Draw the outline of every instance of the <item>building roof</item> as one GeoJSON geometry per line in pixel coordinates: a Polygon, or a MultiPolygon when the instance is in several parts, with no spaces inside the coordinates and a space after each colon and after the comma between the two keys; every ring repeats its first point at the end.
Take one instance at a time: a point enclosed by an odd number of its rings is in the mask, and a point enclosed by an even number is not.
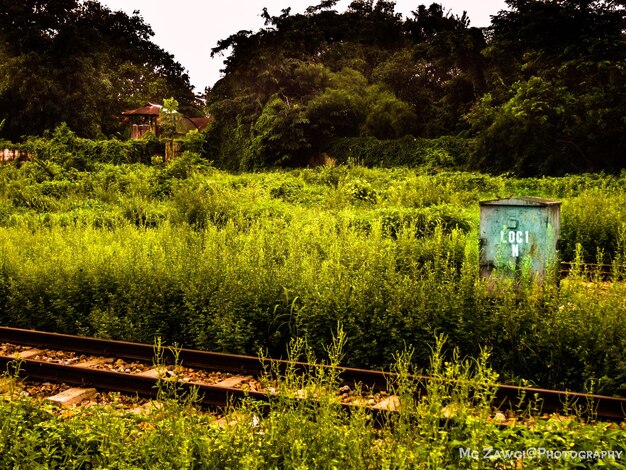
{"type": "Polygon", "coordinates": [[[122,112],[122,115],[156,115],[156,116],[160,115],[162,105],[149,103],[144,106],[139,108],[122,112]]]}

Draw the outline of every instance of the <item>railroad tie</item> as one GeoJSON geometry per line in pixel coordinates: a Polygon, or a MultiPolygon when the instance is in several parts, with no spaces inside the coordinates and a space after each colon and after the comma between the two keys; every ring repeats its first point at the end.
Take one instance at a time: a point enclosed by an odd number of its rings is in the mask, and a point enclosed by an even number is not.
{"type": "Polygon", "coordinates": [[[216,387],[228,388],[232,388],[240,384],[245,381],[254,378],[251,376],[239,376],[235,375],[219,382],[212,384],[216,387]]]}
{"type": "Polygon", "coordinates": [[[114,361],[113,358],[108,358],[100,357],[102,358],[98,358],[83,362],[80,362],[73,364],[76,367],[81,367],[88,368],[93,367],[99,365],[111,363],[114,361]]]}
{"type": "Polygon", "coordinates": [[[72,406],[92,397],[96,394],[96,388],[70,388],[56,395],[46,398],[46,400],[54,404],[64,406],[72,406]]]}
{"type": "Polygon", "coordinates": [[[38,355],[42,353],[42,350],[34,348],[30,348],[16,353],[17,356],[22,359],[28,359],[38,355]]]}
{"type": "Polygon", "coordinates": [[[155,367],[142,372],[137,373],[136,375],[138,376],[147,377],[155,379],[163,378],[167,376],[168,369],[164,367],[155,367]]]}

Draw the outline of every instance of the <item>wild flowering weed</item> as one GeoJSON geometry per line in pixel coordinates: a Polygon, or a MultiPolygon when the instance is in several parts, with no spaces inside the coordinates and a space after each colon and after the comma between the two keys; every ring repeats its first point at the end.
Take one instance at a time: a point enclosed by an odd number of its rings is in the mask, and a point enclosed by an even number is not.
{"type": "MultiPolygon", "coordinates": [[[[339,319],[351,340],[346,347],[345,363],[356,366],[388,367],[389,358],[405,344],[417,346],[413,359],[422,368],[427,367],[434,336],[443,332],[462,355],[478,356],[482,346],[493,350],[493,365],[507,382],[525,378],[541,385],[582,390],[591,379],[602,393],[623,393],[626,362],[623,334],[626,316],[621,281],[597,290],[581,282],[539,288],[532,282],[502,287],[495,296],[478,277],[477,201],[511,193],[563,198],[561,257],[571,261],[602,261],[612,265],[615,282],[624,272],[623,177],[592,175],[526,180],[458,172],[428,174],[412,169],[382,170],[353,166],[231,175],[187,158],[158,166],[95,164],[91,171],[76,171],[51,162],[44,168],[34,162],[0,167],[0,324],[148,342],[156,336],[191,347],[252,354],[261,346],[273,356],[285,355],[290,338],[301,336],[321,358],[339,319]]],[[[579,262],[569,277],[586,276],[579,262]]],[[[592,285],[605,286],[597,277],[592,285]]]]}

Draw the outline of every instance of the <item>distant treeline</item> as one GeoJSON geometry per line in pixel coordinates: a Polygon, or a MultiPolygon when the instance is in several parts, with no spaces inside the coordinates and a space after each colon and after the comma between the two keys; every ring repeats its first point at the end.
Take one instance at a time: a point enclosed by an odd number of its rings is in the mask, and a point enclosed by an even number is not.
{"type": "MultiPolygon", "coordinates": [[[[348,137],[355,158],[385,164],[420,162],[419,150],[409,148],[406,138],[395,145],[394,155],[389,155],[390,146],[374,144],[373,139],[396,139],[405,136],[428,138],[457,135],[468,140],[462,159],[470,168],[525,175],[620,169],[626,165],[626,72],[625,9],[616,2],[571,0],[507,0],[508,9],[497,13],[488,29],[472,28],[468,16],[448,14],[441,5],[418,6],[408,19],[395,12],[393,1],[354,1],[343,14],[332,9],[337,1],[327,0],[301,14],[291,15],[288,9],[273,17],[265,10],[266,28],[258,32],[240,32],[218,43],[212,54],[229,51],[224,75],[208,96],[209,109],[217,117],[213,130],[220,158],[243,169],[275,165],[302,165],[318,153],[344,153],[348,137]],[[371,148],[379,149],[380,157],[372,158],[371,148]],[[357,145],[355,137],[366,137],[357,145]]],[[[459,158],[453,152],[444,158],[459,158]]]]}
{"type": "MultiPolygon", "coordinates": [[[[265,27],[257,32],[241,31],[217,43],[212,55],[227,54],[223,78],[206,94],[204,106],[216,118],[203,137],[200,153],[218,166],[233,170],[306,165],[326,154],[341,160],[348,157],[374,165],[421,165],[427,159],[453,166],[497,172],[511,172],[521,176],[603,170],[618,171],[626,166],[626,11],[622,2],[570,0],[507,0],[508,9],[493,16],[489,28],[473,28],[467,15],[446,12],[440,4],[419,5],[407,19],[395,11],[394,1],[355,0],[344,13],[334,10],[337,0],[324,0],[298,15],[285,8],[278,17],[263,9],[265,27]]],[[[19,5],[0,0],[0,113],[0,120],[7,119],[3,136],[14,139],[27,134],[40,134],[64,121],[81,137],[121,134],[118,116],[125,106],[175,95],[186,113],[197,104],[181,66],[148,40],[153,32],[139,17],[113,13],[95,3],[26,1],[19,5]]]]}

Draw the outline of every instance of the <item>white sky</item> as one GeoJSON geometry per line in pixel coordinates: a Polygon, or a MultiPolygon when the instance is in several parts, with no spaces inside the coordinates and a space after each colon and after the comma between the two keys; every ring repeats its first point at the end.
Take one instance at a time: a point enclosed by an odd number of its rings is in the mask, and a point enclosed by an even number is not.
{"type": "MultiPolygon", "coordinates": [[[[196,92],[202,92],[206,86],[211,86],[219,79],[224,57],[210,58],[210,49],[216,46],[218,40],[223,39],[240,30],[250,30],[254,32],[263,27],[263,21],[260,16],[263,7],[267,7],[271,15],[278,16],[283,8],[292,7],[291,14],[302,13],[308,6],[320,4],[318,0],[136,0],[99,0],[113,11],[122,10],[129,14],[138,9],[145,22],[151,26],[155,33],[152,40],[166,51],[174,55],[176,60],[186,68],[196,92]]],[[[441,0],[437,1],[403,0],[396,0],[396,11],[401,13],[406,17],[421,4],[429,5],[434,2],[442,4],[447,11],[460,16],[463,11],[467,11],[472,26],[489,26],[490,16],[507,7],[504,0],[441,0]]],[[[335,9],[340,12],[346,10],[351,0],[340,0],[335,9]]]]}

